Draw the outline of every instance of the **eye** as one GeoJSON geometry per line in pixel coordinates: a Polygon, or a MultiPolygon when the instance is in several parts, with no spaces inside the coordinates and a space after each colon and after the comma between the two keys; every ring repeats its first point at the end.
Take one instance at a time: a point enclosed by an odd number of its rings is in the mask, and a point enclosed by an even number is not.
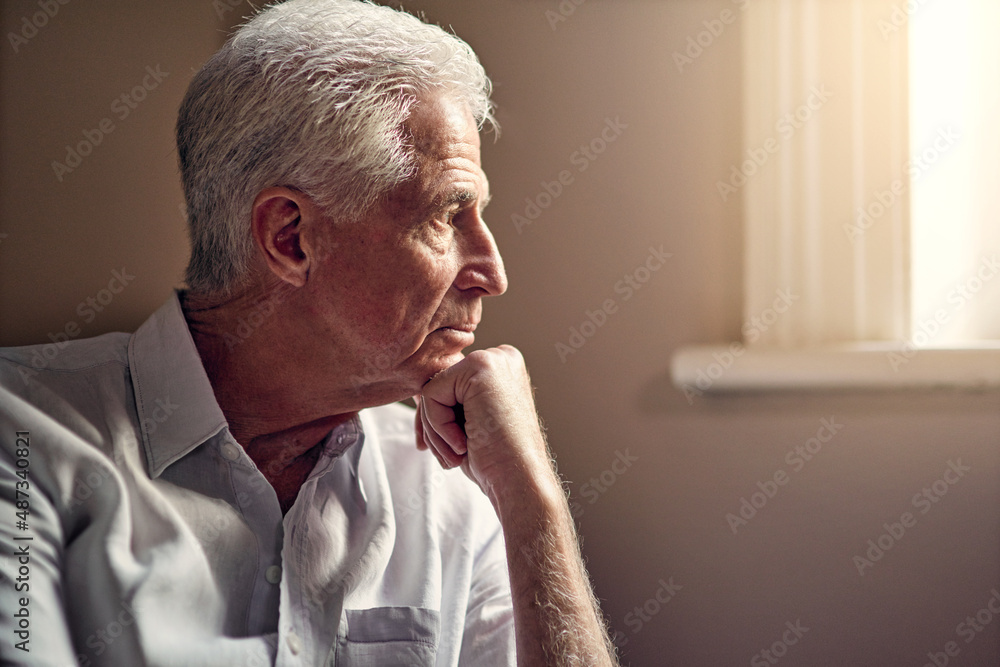
{"type": "Polygon", "coordinates": [[[461,214],[461,209],[457,208],[453,208],[442,212],[436,219],[438,223],[444,226],[448,226],[453,227],[457,217],[461,214]]]}

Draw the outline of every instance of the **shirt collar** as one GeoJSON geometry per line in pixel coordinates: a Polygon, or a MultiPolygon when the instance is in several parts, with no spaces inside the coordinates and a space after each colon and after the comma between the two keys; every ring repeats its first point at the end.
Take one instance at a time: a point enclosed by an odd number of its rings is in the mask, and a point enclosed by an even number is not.
{"type": "Polygon", "coordinates": [[[165,468],[229,426],[218,403],[181,309],[178,291],[173,294],[132,336],[128,350],[130,368],[142,438],[151,477],[158,478],[165,468]]]}

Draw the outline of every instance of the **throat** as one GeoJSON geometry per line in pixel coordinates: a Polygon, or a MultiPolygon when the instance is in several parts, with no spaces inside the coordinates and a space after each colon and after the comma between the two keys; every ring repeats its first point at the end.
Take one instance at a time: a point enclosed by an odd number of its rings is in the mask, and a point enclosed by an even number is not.
{"type": "MultiPolygon", "coordinates": [[[[329,442],[332,430],[353,418],[356,413],[344,413],[315,420],[289,428],[257,435],[240,428],[240,422],[231,419],[230,428],[238,442],[246,442],[244,449],[276,493],[283,514],[287,514],[294,504],[301,489],[309,477],[326,446],[337,447],[329,442]]],[[[345,444],[344,448],[350,445],[353,439],[345,444]]],[[[333,453],[339,455],[341,451],[333,453]]]]}
{"type": "Polygon", "coordinates": [[[322,451],[322,442],[301,455],[293,459],[286,465],[280,468],[276,461],[260,468],[265,477],[275,491],[283,515],[287,514],[294,504],[300,491],[316,464],[322,451]]]}

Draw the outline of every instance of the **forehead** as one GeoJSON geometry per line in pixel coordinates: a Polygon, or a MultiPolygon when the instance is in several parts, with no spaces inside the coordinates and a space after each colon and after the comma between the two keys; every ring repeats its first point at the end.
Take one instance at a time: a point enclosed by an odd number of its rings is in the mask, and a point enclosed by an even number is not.
{"type": "Polygon", "coordinates": [[[416,103],[412,112],[406,123],[406,129],[412,140],[414,150],[418,158],[440,159],[450,157],[464,157],[474,161],[477,167],[480,163],[480,141],[477,127],[468,106],[444,95],[426,96],[416,103]]]}
{"type": "Polygon", "coordinates": [[[407,130],[411,139],[418,171],[414,179],[424,194],[433,197],[441,197],[441,190],[458,189],[465,190],[482,200],[488,199],[488,183],[481,167],[480,140],[477,126],[467,106],[444,96],[438,96],[419,101],[407,122],[407,130]]]}
{"type": "Polygon", "coordinates": [[[481,168],[478,128],[467,106],[446,96],[439,95],[422,97],[414,106],[404,128],[414,155],[416,170],[411,177],[394,187],[380,206],[376,217],[395,221],[408,226],[418,224],[457,202],[483,207],[489,198],[488,182],[481,168]]]}

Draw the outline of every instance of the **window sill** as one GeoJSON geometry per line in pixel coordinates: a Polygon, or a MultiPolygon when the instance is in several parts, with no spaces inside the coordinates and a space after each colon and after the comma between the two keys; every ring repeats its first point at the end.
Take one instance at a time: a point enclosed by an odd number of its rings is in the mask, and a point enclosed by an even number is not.
{"type": "Polygon", "coordinates": [[[941,388],[1000,389],[1000,342],[983,342],[946,348],[903,348],[897,343],[869,343],[801,349],[745,347],[741,344],[682,347],[674,353],[671,363],[671,374],[674,385],[681,390],[707,394],[741,391],[872,389],[941,388]]]}

